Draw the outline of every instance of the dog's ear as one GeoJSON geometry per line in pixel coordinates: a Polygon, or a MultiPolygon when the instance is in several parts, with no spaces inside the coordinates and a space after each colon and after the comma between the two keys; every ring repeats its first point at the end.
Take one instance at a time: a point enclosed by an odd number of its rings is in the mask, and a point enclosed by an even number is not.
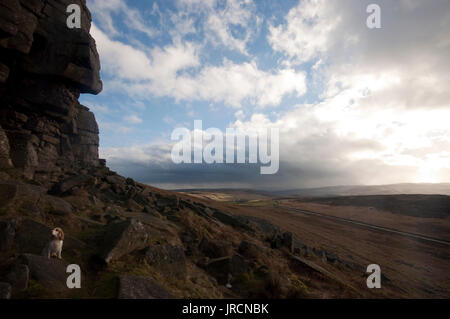
{"type": "Polygon", "coordinates": [[[64,240],[64,233],[61,228],[57,228],[57,230],[59,234],[59,238],[60,240],[64,240]]]}

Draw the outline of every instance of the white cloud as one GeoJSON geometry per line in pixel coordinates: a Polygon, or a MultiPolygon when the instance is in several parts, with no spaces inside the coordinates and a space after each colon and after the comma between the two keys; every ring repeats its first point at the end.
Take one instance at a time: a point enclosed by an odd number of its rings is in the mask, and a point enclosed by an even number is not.
{"type": "Polygon", "coordinates": [[[201,16],[200,22],[200,26],[205,35],[205,39],[216,46],[222,45],[229,50],[234,50],[246,55],[248,55],[247,49],[247,45],[257,31],[262,19],[256,12],[256,7],[252,0],[228,0],[220,2],[213,0],[206,1],[190,0],[182,0],[177,2],[179,10],[184,14],[178,14],[176,21],[179,25],[183,25],[183,19],[179,18],[184,16],[184,24],[189,28],[186,30],[192,30],[192,16],[201,16]]]}
{"type": "MultiPolygon", "coordinates": [[[[252,115],[252,109],[235,110],[235,125],[244,129],[259,127],[280,127],[281,157],[280,174],[285,174],[279,182],[289,187],[360,183],[367,184],[381,184],[401,182],[441,182],[450,180],[450,91],[447,86],[450,81],[450,17],[448,0],[425,2],[413,0],[392,1],[380,0],[382,11],[383,29],[371,30],[365,27],[366,16],[365,7],[371,0],[349,1],[302,0],[285,17],[283,23],[269,26],[268,41],[274,51],[284,53],[280,63],[264,70],[259,67],[256,57],[248,55],[243,63],[224,59],[217,65],[203,62],[204,45],[182,42],[183,35],[197,30],[191,14],[178,15],[175,24],[186,30],[184,34],[179,30],[173,33],[182,35],[164,47],[137,49],[112,39],[93,26],[105,72],[114,77],[114,82],[105,83],[106,90],[113,84],[131,96],[144,99],[163,96],[168,96],[180,101],[198,101],[221,102],[237,108],[250,104],[261,106],[278,106],[286,95],[302,96],[307,92],[306,73],[298,70],[298,65],[312,68],[308,71],[319,91],[318,101],[311,104],[298,105],[270,118],[260,109],[252,115]]],[[[254,33],[246,22],[252,6],[226,11],[241,2],[230,1],[221,10],[217,10],[215,1],[184,0],[180,6],[205,12],[205,26],[209,24],[208,40],[247,54],[247,46],[254,33]],[[244,26],[250,30],[235,38],[230,29],[232,25],[244,26]]],[[[151,156],[143,154],[139,156],[146,160],[166,160],[164,153],[154,153],[147,149],[151,156]]],[[[121,152],[116,150],[114,154],[118,159],[121,152]]]]}
{"type": "Polygon", "coordinates": [[[239,110],[235,112],[234,115],[237,118],[235,119],[242,120],[245,118],[245,115],[243,111],[241,110],[239,110]]]}
{"type": "Polygon", "coordinates": [[[96,39],[97,47],[102,60],[102,69],[109,74],[125,79],[144,79],[148,77],[149,72],[151,72],[151,62],[144,52],[134,48],[132,46],[121,43],[121,42],[112,40],[93,23],[91,30],[92,36],[96,39]]]}
{"type": "Polygon", "coordinates": [[[112,14],[121,14],[125,17],[123,20],[126,26],[132,30],[142,32],[151,38],[158,34],[158,30],[147,25],[144,18],[141,14],[140,11],[127,5],[125,0],[91,0],[89,7],[91,11],[95,14],[104,30],[111,36],[118,36],[120,33],[114,24],[112,14]]]}
{"type": "Polygon", "coordinates": [[[250,27],[251,22],[256,18],[252,1],[244,0],[228,0],[224,9],[222,10],[211,11],[205,23],[205,29],[207,32],[209,39],[214,43],[220,42],[229,49],[236,50],[246,54],[247,52],[246,47],[247,43],[251,38],[253,31],[250,27]],[[244,30],[240,37],[235,36],[232,31],[233,26],[239,26],[244,30]]]}
{"type": "Polygon", "coordinates": [[[446,119],[450,118],[450,93],[447,88],[450,80],[450,34],[440,32],[442,25],[450,25],[450,15],[445,13],[450,4],[443,1],[435,1],[425,9],[415,1],[382,2],[382,16],[385,20],[385,28],[374,32],[362,25],[365,17],[357,8],[365,8],[365,2],[355,7],[351,1],[325,2],[318,0],[304,0],[289,12],[285,19],[285,24],[270,28],[269,40],[274,49],[286,53],[287,64],[317,60],[311,71],[313,76],[321,79],[324,88],[319,102],[313,105],[303,105],[282,115],[271,123],[265,115],[254,116],[247,122],[236,121],[236,126],[251,127],[261,125],[278,127],[282,130],[280,147],[282,159],[300,171],[307,169],[330,176],[322,185],[350,183],[382,184],[408,181],[413,182],[446,182],[450,177],[449,147],[450,143],[450,128],[446,119]],[[395,16],[389,17],[389,12],[395,12],[395,16]]]}
{"type": "Polygon", "coordinates": [[[170,14],[170,19],[174,26],[173,29],[170,29],[169,32],[172,38],[176,41],[180,41],[182,37],[183,37],[189,34],[194,34],[198,32],[195,26],[195,19],[187,13],[183,11],[178,12],[170,14]]]}
{"type": "Polygon", "coordinates": [[[167,163],[171,161],[171,150],[172,144],[161,143],[156,141],[155,143],[143,145],[141,144],[132,145],[127,147],[104,147],[100,148],[99,152],[101,157],[106,159],[109,161],[119,161],[125,159],[124,154],[127,154],[126,159],[134,163],[138,163],[146,165],[152,165],[160,163],[161,164],[167,163]]]}
{"type": "MultiPolygon", "coordinates": [[[[306,92],[306,76],[304,72],[298,72],[292,69],[280,69],[272,72],[260,70],[255,62],[250,62],[238,64],[225,60],[221,66],[206,65],[193,75],[182,71],[191,68],[199,68],[200,64],[197,52],[198,48],[192,43],[178,43],[161,48],[156,47],[147,53],[120,42],[111,40],[99,29],[94,25],[91,32],[96,39],[99,52],[102,57],[103,70],[117,79],[116,84],[120,86],[130,94],[134,94],[143,98],[149,98],[149,92],[154,96],[169,96],[179,100],[204,100],[216,102],[222,102],[238,108],[247,100],[254,104],[262,107],[270,105],[277,106],[285,95],[292,94],[300,96],[306,92]]],[[[107,90],[108,83],[104,83],[107,90]]]]}
{"type": "Polygon", "coordinates": [[[131,124],[139,124],[143,122],[143,120],[141,118],[134,114],[132,114],[127,116],[123,119],[127,122],[131,124]]]}
{"type": "MultiPolygon", "coordinates": [[[[373,108],[363,111],[369,98],[361,95],[353,106],[336,102],[341,99],[340,94],[333,98],[330,98],[319,104],[311,105],[300,105],[272,122],[263,114],[255,114],[247,122],[235,121],[234,126],[244,129],[254,129],[276,127],[280,129],[280,145],[281,169],[288,167],[298,173],[305,170],[315,172],[317,179],[307,186],[318,186],[355,183],[368,184],[381,184],[403,182],[445,182],[449,180],[450,160],[450,129],[446,121],[450,116],[450,109],[418,110],[404,111],[394,108],[379,110],[373,108]],[[329,177],[329,181],[319,181],[321,173],[329,177]],[[339,173],[337,178],[332,175],[339,173]]],[[[297,183],[304,185],[304,180],[297,183]]]]}
{"type": "Polygon", "coordinates": [[[241,107],[243,103],[247,101],[260,107],[271,106],[278,106],[284,96],[290,94],[301,96],[306,92],[306,77],[304,73],[288,69],[278,70],[274,72],[267,72],[259,70],[255,63],[235,64],[226,60],[223,66],[206,66],[196,76],[184,75],[176,75],[159,78],[159,82],[144,82],[128,84],[123,84],[128,93],[139,95],[143,98],[148,98],[148,92],[152,92],[154,96],[170,96],[178,100],[223,102],[234,107],[241,107]]]}
{"type": "Polygon", "coordinates": [[[268,39],[274,50],[283,52],[296,63],[302,63],[307,62],[326,52],[328,50],[336,36],[336,28],[342,19],[334,9],[334,5],[330,1],[320,0],[304,0],[299,2],[299,5],[291,9],[285,18],[285,23],[278,26],[271,25],[269,28],[270,33],[268,39]]]}
{"type": "Polygon", "coordinates": [[[177,3],[181,8],[188,8],[191,10],[197,10],[203,8],[207,8],[211,9],[215,6],[216,2],[216,0],[178,0],[177,3]]]}

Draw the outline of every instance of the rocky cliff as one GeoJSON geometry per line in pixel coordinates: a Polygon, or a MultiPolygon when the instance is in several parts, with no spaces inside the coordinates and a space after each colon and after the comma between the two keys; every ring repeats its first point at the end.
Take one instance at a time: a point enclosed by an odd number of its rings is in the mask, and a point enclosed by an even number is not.
{"type": "Polygon", "coordinates": [[[0,168],[14,168],[25,177],[44,184],[57,180],[59,174],[65,170],[80,166],[99,166],[98,147],[99,143],[98,128],[94,115],[89,109],[78,102],[80,93],[98,94],[102,89],[99,71],[100,63],[94,40],[90,35],[91,17],[84,0],[0,0],[0,168]],[[66,24],[67,15],[66,7],[73,2],[81,7],[81,28],[69,29],[66,24]]]}
{"type": "Polygon", "coordinates": [[[0,298],[205,298],[242,297],[273,298],[319,296],[322,289],[342,297],[355,296],[353,289],[336,280],[321,268],[299,257],[300,251],[293,235],[259,218],[230,213],[230,207],[181,194],[157,189],[123,177],[112,171],[98,157],[98,127],[93,113],[77,101],[81,93],[100,93],[102,86],[99,75],[100,64],[94,40],[89,34],[91,18],[84,0],[0,0],[0,298]],[[61,260],[38,256],[48,242],[53,227],[62,227],[66,233],[61,260]],[[66,8],[69,3],[79,4],[82,9],[82,28],[69,30],[66,25],[66,8]],[[82,270],[82,288],[71,289],[66,286],[66,268],[69,263],[79,265],[82,270]],[[303,282],[310,284],[309,291],[303,282]]]}

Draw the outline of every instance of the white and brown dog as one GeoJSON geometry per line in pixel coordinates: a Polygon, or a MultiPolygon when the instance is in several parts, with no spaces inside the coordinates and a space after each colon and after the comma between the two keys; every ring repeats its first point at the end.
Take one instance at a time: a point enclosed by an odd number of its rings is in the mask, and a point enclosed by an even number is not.
{"type": "Polygon", "coordinates": [[[64,234],[61,228],[54,228],[51,232],[51,239],[50,241],[42,251],[42,255],[45,256],[50,259],[51,257],[55,257],[59,259],[62,259],[61,254],[63,245],[64,235],[64,234]]]}

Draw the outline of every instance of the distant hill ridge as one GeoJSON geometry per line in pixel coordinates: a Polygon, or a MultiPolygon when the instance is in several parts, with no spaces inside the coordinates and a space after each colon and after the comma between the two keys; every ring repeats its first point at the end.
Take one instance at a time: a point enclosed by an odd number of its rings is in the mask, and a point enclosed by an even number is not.
{"type": "Polygon", "coordinates": [[[293,196],[316,197],[343,196],[374,195],[398,195],[402,194],[409,195],[415,194],[432,195],[445,195],[450,196],[450,183],[398,183],[400,184],[377,185],[349,185],[333,186],[314,188],[289,189],[285,190],[277,190],[271,191],[266,189],[262,190],[250,189],[216,188],[206,189],[178,189],[178,191],[190,193],[198,191],[203,192],[213,192],[234,193],[238,192],[256,194],[271,196],[293,196]]]}
{"type": "Polygon", "coordinates": [[[303,189],[274,192],[279,195],[315,196],[319,197],[334,196],[346,196],[369,195],[387,195],[408,194],[443,195],[450,195],[450,183],[421,183],[417,184],[413,183],[404,183],[400,184],[380,185],[368,185],[334,186],[319,188],[303,189]]]}

